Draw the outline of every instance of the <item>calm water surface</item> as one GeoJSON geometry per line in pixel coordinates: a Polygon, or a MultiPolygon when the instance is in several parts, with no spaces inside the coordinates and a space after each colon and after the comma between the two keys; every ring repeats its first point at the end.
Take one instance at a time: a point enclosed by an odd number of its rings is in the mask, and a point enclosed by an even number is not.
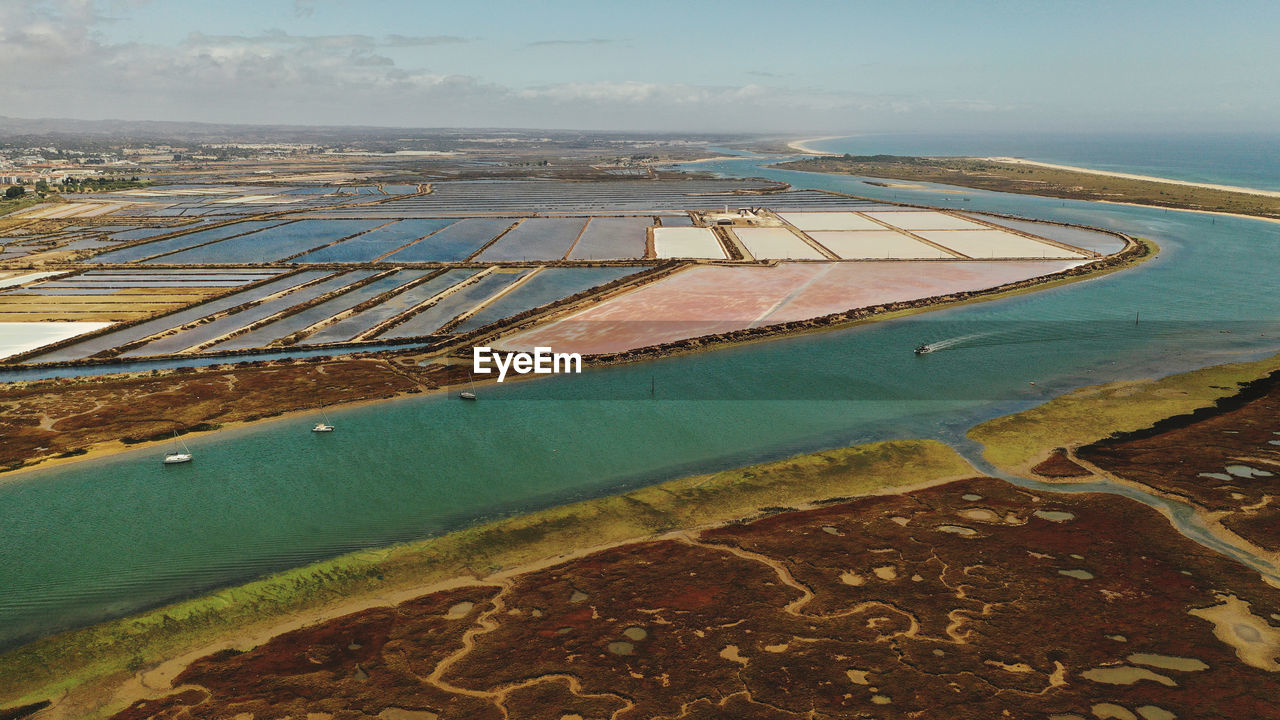
{"type": "Polygon", "coordinates": [[[1199,134],[1090,135],[932,135],[866,135],[813,142],[809,146],[826,152],[860,154],[1012,156],[1103,170],[1151,175],[1189,181],[1227,184],[1280,191],[1280,134],[1199,134]]]}

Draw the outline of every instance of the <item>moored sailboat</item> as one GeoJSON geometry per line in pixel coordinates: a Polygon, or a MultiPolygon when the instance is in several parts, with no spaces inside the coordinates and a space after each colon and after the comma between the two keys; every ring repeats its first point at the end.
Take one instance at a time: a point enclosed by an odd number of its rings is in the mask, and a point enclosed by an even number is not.
{"type": "Polygon", "coordinates": [[[322,433],[333,432],[335,428],[329,421],[327,414],[322,412],[324,418],[323,422],[316,423],[312,430],[313,433],[322,433]]]}
{"type": "Polygon", "coordinates": [[[163,464],[167,465],[187,463],[193,461],[193,455],[184,443],[178,437],[176,429],[174,432],[175,446],[174,451],[166,454],[163,460],[163,464]],[[182,452],[178,452],[176,445],[181,445],[182,452]]]}
{"type": "Polygon", "coordinates": [[[465,391],[460,392],[459,398],[463,400],[476,401],[477,397],[474,391],[474,380],[470,370],[468,370],[469,382],[469,389],[465,391]]]}

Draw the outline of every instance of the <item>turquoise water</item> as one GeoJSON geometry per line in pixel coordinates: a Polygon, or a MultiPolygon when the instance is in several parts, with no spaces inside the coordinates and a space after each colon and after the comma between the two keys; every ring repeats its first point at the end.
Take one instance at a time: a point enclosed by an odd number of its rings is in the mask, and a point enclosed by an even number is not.
{"type": "Polygon", "coordinates": [[[1158,258],[1135,269],[1045,291],[864,326],[535,381],[482,386],[477,404],[443,397],[418,397],[329,413],[338,431],[327,436],[308,433],[313,418],[297,417],[188,440],[197,460],[189,466],[163,467],[158,448],[18,476],[0,483],[0,643],[8,645],[363,547],[433,535],[483,520],[635,487],[683,475],[875,439],[921,436],[955,440],[975,422],[1024,408],[1083,384],[1168,374],[1214,363],[1255,358],[1280,349],[1280,298],[1273,272],[1280,260],[1280,225],[1258,221],[977,192],[952,195],[874,187],[858,180],[760,169],[749,159],[710,166],[725,173],[762,176],[867,196],[1024,215],[1109,227],[1153,238],[1164,248],[1158,258]],[[919,358],[909,351],[922,341],[950,343],[944,350],[919,358]]]}
{"type": "Polygon", "coordinates": [[[1280,134],[1154,134],[1138,135],[921,135],[866,135],[809,143],[810,147],[831,153],[922,155],[1011,156],[1103,170],[1151,175],[1189,181],[1226,184],[1280,191],[1280,134]]]}

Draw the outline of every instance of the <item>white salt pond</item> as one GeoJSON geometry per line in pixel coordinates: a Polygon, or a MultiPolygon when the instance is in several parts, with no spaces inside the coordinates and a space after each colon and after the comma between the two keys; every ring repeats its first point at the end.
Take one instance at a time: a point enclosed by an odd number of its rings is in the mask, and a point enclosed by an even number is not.
{"type": "Polygon", "coordinates": [[[759,259],[812,259],[819,260],[828,259],[823,254],[786,228],[776,227],[765,227],[753,228],[735,228],[734,233],[752,255],[759,259]]]}
{"type": "Polygon", "coordinates": [[[874,211],[865,213],[867,216],[901,229],[912,231],[927,230],[979,230],[988,227],[976,222],[942,212],[932,211],[874,211]]]}
{"type": "Polygon", "coordinates": [[[654,228],[654,249],[658,258],[697,258],[724,259],[726,255],[719,241],[710,228],[696,227],[654,228]]]}
{"type": "Polygon", "coordinates": [[[26,352],[59,341],[110,326],[110,322],[0,322],[0,359],[26,352]]]}
{"type": "Polygon", "coordinates": [[[60,270],[59,272],[39,272],[29,273],[8,277],[0,278],[0,288],[12,287],[43,278],[63,274],[60,270]]]}
{"type": "Polygon", "coordinates": [[[884,226],[864,216],[854,212],[840,211],[842,212],[789,212],[779,213],[780,217],[799,229],[805,231],[827,231],[850,230],[856,231],[883,230],[884,226]]]}
{"type": "Polygon", "coordinates": [[[812,239],[843,259],[949,259],[955,256],[897,231],[882,229],[878,230],[846,231],[815,231],[808,233],[812,239]]]}
{"type": "Polygon", "coordinates": [[[974,259],[1020,258],[1059,259],[1081,259],[1083,254],[1023,236],[999,230],[989,229],[985,230],[925,230],[916,232],[919,236],[974,259]]]}

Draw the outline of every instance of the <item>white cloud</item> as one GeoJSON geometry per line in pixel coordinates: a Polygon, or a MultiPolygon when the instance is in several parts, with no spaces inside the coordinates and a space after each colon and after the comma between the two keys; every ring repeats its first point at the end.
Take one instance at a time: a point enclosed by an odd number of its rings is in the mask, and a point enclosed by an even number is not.
{"type": "MultiPolygon", "coordinates": [[[[258,123],[403,125],[421,127],[466,125],[570,128],[805,132],[902,123],[943,112],[998,114],[1002,109],[980,99],[933,103],[908,96],[866,96],[768,84],[714,85],[636,81],[551,83],[515,89],[470,76],[399,65],[397,49],[466,44],[470,39],[452,35],[297,35],[276,28],[254,35],[191,34],[175,45],[116,43],[105,41],[100,26],[111,21],[92,0],[71,0],[59,3],[20,3],[0,15],[0,45],[11,65],[25,69],[0,75],[0,107],[13,116],[146,119],[258,123]]],[[[547,40],[534,44],[602,44],[589,39],[577,41],[547,40]]],[[[300,1],[297,11],[306,13],[313,4],[300,1]]]]}
{"type": "Polygon", "coordinates": [[[544,47],[567,46],[592,46],[605,45],[614,42],[603,38],[590,38],[588,39],[559,39],[541,40],[527,43],[527,47],[544,47]]]}

